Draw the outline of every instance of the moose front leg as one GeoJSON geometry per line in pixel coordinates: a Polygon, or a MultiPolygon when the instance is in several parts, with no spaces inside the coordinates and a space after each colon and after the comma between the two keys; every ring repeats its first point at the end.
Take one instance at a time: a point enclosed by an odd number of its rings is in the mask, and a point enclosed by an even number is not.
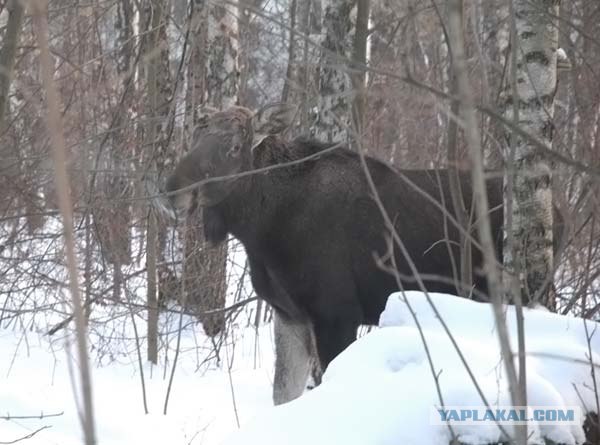
{"type": "Polygon", "coordinates": [[[294,321],[279,311],[275,311],[274,324],[275,350],[275,371],[273,387],[273,400],[275,405],[283,404],[298,397],[304,392],[309,374],[315,357],[311,327],[309,321],[301,322],[294,321]]]}
{"type": "Polygon", "coordinates": [[[273,387],[273,400],[275,405],[285,403],[299,397],[305,389],[309,372],[314,362],[318,361],[314,345],[313,335],[310,323],[305,315],[301,315],[291,298],[273,275],[268,270],[264,263],[249,255],[250,272],[253,286],[258,296],[272,305],[274,309],[275,369],[273,387]]]}

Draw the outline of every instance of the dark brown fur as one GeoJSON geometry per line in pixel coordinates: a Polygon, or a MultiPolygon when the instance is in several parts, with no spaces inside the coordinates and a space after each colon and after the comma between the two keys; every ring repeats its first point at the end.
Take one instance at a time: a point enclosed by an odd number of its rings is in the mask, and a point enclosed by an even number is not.
{"type": "MultiPolygon", "coordinates": [[[[247,252],[252,283],[258,296],[273,306],[281,317],[311,325],[314,330],[318,354],[323,368],[355,339],[359,324],[376,324],[390,293],[399,290],[395,278],[376,265],[376,259],[387,257],[389,246],[389,231],[375,202],[358,155],[350,150],[340,148],[307,162],[239,178],[222,186],[217,183],[203,188],[205,236],[212,242],[221,242],[229,233],[241,241],[247,252]]],[[[367,158],[367,164],[382,202],[407,248],[429,291],[456,293],[449,250],[458,266],[458,231],[438,208],[410,185],[410,180],[435,201],[442,202],[451,210],[447,173],[441,170],[404,170],[399,172],[374,158],[367,158]]],[[[261,168],[305,157],[328,147],[314,140],[298,139],[288,142],[277,136],[269,136],[251,150],[251,134],[243,143],[240,154],[230,154],[233,163],[215,154],[230,149],[230,141],[221,147],[200,135],[197,147],[182,161],[168,181],[168,192],[189,185],[182,172],[193,170],[192,178],[196,180],[215,175],[212,169],[214,159],[220,159],[227,165],[219,167],[219,174],[261,168]]],[[[501,251],[502,229],[502,179],[488,180],[488,197],[492,211],[490,215],[493,235],[497,241],[497,251],[501,251]]],[[[405,257],[395,248],[395,259],[404,289],[418,289],[405,257]]],[[[481,254],[473,249],[474,291],[479,295],[487,294],[486,280],[480,274],[481,254]]],[[[470,175],[462,174],[461,181],[468,205],[471,199],[470,175]]]]}

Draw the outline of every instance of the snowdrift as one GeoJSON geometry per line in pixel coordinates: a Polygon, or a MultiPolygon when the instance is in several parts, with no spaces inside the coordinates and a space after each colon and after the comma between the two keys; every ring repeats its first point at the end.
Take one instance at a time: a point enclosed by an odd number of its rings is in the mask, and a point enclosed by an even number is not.
{"type": "MultiPolygon", "coordinates": [[[[296,400],[273,409],[237,432],[225,444],[232,445],[306,444],[383,445],[409,444],[447,445],[451,437],[446,425],[431,425],[430,416],[432,407],[440,407],[440,402],[421,336],[401,294],[390,295],[385,311],[380,318],[380,327],[355,342],[331,363],[320,386],[296,400]]],[[[591,370],[591,361],[600,365],[600,335],[597,323],[537,310],[525,309],[527,364],[528,404],[539,406],[580,406],[583,412],[596,411],[597,404],[591,370]]],[[[504,367],[501,359],[491,306],[442,294],[429,294],[455,339],[490,406],[510,406],[510,398],[504,367]]],[[[483,404],[457,352],[423,294],[419,292],[406,292],[406,297],[417,316],[435,368],[445,405],[479,406],[483,404]]],[[[583,428],[578,425],[545,425],[529,424],[530,444],[543,443],[542,438],[565,444],[579,444],[584,442],[583,428]]],[[[495,443],[502,437],[497,425],[487,423],[475,426],[459,425],[453,427],[462,443],[476,444],[495,443]]],[[[517,339],[514,307],[506,307],[507,321],[514,351],[517,339]]]]}

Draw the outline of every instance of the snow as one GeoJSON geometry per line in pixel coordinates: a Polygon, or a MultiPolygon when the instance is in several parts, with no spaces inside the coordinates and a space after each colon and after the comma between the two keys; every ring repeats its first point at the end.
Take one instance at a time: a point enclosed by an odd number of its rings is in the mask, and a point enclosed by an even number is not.
{"type": "MultiPolygon", "coordinates": [[[[273,340],[269,324],[256,330],[240,320],[220,353],[221,363],[203,361],[211,345],[191,319],[185,319],[182,346],[166,416],[162,414],[173,357],[174,336],[170,337],[168,361],[157,366],[143,365],[150,414],[144,413],[137,355],[121,353],[112,361],[92,354],[95,419],[99,445],[144,444],[199,444],[218,445],[323,444],[342,443],[346,445],[449,444],[448,426],[431,424],[431,409],[441,406],[420,334],[401,294],[391,295],[379,326],[352,344],[331,363],[320,386],[288,404],[272,408],[273,340]]],[[[58,418],[0,420],[0,442],[14,440],[46,425],[51,426],[25,441],[33,445],[69,445],[83,442],[68,367],[69,357],[63,342],[30,332],[0,330],[0,417],[62,413],[58,418]]],[[[582,320],[538,310],[524,310],[527,335],[528,403],[540,406],[577,406],[595,409],[594,383],[591,379],[586,326],[582,320]]],[[[510,405],[504,368],[501,362],[491,306],[443,294],[429,294],[455,339],[488,401],[493,406],[510,405]]],[[[406,297],[418,319],[438,377],[445,405],[482,406],[481,400],[441,324],[422,292],[407,292],[406,297]]],[[[580,425],[530,425],[530,443],[541,443],[542,436],[567,445],[584,442],[580,425]]],[[[497,425],[453,425],[463,444],[495,443],[500,437],[497,425]]],[[[596,333],[598,324],[587,321],[594,363],[599,363],[600,339],[596,333]]],[[[513,307],[505,308],[513,345],[517,338],[513,307]]],[[[163,326],[175,324],[176,319],[164,322],[163,326]]]]}
{"type": "MultiPolygon", "coordinates": [[[[241,423],[272,406],[271,395],[273,352],[270,326],[263,326],[256,333],[253,328],[241,329],[221,352],[222,366],[198,367],[196,340],[187,331],[182,339],[182,352],[179,357],[166,415],[162,415],[171,363],[167,367],[144,365],[144,373],[149,414],[144,413],[139,368],[134,354],[129,360],[114,361],[105,366],[92,368],[93,393],[98,445],[115,445],[137,443],[152,444],[218,444],[237,427],[236,412],[241,423]]],[[[69,445],[82,443],[82,435],[67,365],[68,361],[62,343],[48,343],[48,338],[29,333],[27,343],[12,331],[0,330],[0,417],[62,413],[58,418],[0,420],[0,442],[7,442],[26,435],[45,425],[51,426],[24,442],[30,445],[69,445]]]]}
{"type": "MultiPolygon", "coordinates": [[[[322,385],[294,401],[265,413],[233,435],[225,444],[321,444],[342,443],[346,445],[427,444],[447,445],[451,438],[447,425],[431,425],[430,409],[441,406],[419,331],[401,294],[392,294],[380,321],[381,329],[375,330],[353,343],[331,363],[324,376],[322,385]]],[[[589,336],[594,362],[599,364],[600,340],[596,334],[597,324],[587,321],[588,336],[583,320],[538,310],[525,310],[528,389],[528,405],[591,408],[596,408],[588,349],[589,336]]],[[[490,405],[495,406],[510,406],[507,381],[500,355],[491,306],[441,294],[430,294],[431,299],[449,328],[490,405]]],[[[482,406],[482,401],[448,337],[424,295],[418,292],[407,292],[406,297],[417,317],[430,352],[443,397],[445,406],[482,406]]],[[[578,425],[543,425],[529,424],[529,443],[541,443],[541,437],[565,444],[584,443],[583,429],[578,425]]],[[[480,425],[455,425],[454,430],[462,443],[482,444],[498,442],[501,433],[495,424],[480,425]]],[[[506,307],[506,314],[513,347],[516,341],[516,326],[514,308],[506,307]]]]}
{"type": "Polygon", "coordinates": [[[557,58],[560,60],[568,60],[568,57],[564,49],[562,48],[558,48],[557,51],[557,58]]]}
{"type": "MultiPolygon", "coordinates": [[[[229,319],[227,340],[220,350],[220,364],[214,358],[214,346],[193,317],[184,316],[180,351],[166,415],[162,415],[179,327],[179,309],[175,302],[160,316],[159,365],[143,364],[149,414],[145,414],[136,346],[136,336],[141,343],[141,355],[146,358],[146,323],[144,270],[146,261],[142,255],[132,255],[137,261],[123,268],[123,275],[129,277],[122,293],[134,306],[112,304],[110,299],[93,306],[89,325],[88,340],[93,388],[95,423],[99,445],[115,445],[136,443],[155,444],[219,444],[242,423],[272,406],[273,342],[270,324],[256,330],[248,320],[254,320],[255,304],[248,304],[229,319]],[[132,318],[136,321],[138,333],[132,328],[132,318]]],[[[0,443],[8,443],[48,426],[25,441],[29,445],[82,444],[82,434],[70,374],[78,378],[71,324],[50,337],[46,333],[70,313],[68,289],[54,284],[65,282],[66,270],[52,260],[33,265],[33,260],[24,259],[13,263],[2,261],[5,279],[0,282],[0,443]],[[58,414],[52,417],[19,419],[13,416],[36,416],[58,414]],[[72,345],[70,352],[65,342],[69,336],[72,345]]],[[[238,243],[230,242],[227,268],[229,305],[254,296],[245,269],[245,255],[238,243]]],[[[62,258],[60,238],[61,226],[58,219],[52,219],[45,229],[58,235],[36,241],[24,251],[12,253],[15,258],[29,258],[32,253],[56,251],[62,258]]],[[[101,295],[112,283],[112,276],[103,269],[103,262],[95,263],[97,278],[92,284],[93,295],[101,295]]],[[[179,250],[169,248],[175,264],[179,250]]],[[[137,233],[133,238],[138,241],[144,238],[137,233]]]]}

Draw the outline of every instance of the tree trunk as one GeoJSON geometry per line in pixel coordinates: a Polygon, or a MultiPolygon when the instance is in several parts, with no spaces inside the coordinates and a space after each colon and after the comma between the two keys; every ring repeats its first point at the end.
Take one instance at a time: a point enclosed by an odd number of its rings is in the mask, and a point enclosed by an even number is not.
{"type": "MultiPolygon", "coordinates": [[[[488,91],[483,91],[483,100],[489,104],[496,104],[507,78],[507,56],[509,44],[508,25],[506,18],[508,14],[507,2],[503,0],[481,0],[481,16],[483,33],[482,38],[482,46],[486,64],[488,91]]],[[[483,134],[484,140],[484,154],[486,158],[486,168],[501,170],[503,161],[502,157],[503,147],[500,141],[504,141],[504,134],[505,130],[501,123],[494,119],[487,119],[487,131],[483,134]]]]}
{"type": "MultiPolygon", "coordinates": [[[[522,299],[525,304],[538,302],[553,310],[554,304],[549,291],[553,275],[553,221],[551,179],[551,164],[532,142],[509,132],[508,137],[510,141],[504,187],[512,191],[512,203],[505,202],[505,226],[508,230],[504,261],[507,268],[519,281],[522,299]]],[[[512,121],[548,147],[552,146],[553,134],[554,96],[557,84],[557,70],[558,24],[555,19],[559,12],[559,0],[514,0],[514,25],[516,33],[512,35],[511,53],[512,91],[505,96],[505,113],[512,121]]]]}
{"type": "Polygon", "coordinates": [[[115,22],[115,31],[118,48],[116,68],[122,93],[113,115],[110,150],[106,150],[106,160],[103,164],[109,172],[102,175],[102,195],[106,198],[107,203],[94,210],[94,220],[103,253],[104,258],[113,265],[113,301],[119,301],[121,296],[121,283],[120,278],[122,265],[131,262],[131,243],[129,227],[132,219],[131,208],[127,198],[131,197],[133,186],[129,177],[127,165],[133,154],[126,149],[129,145],[128,134],[129,111],[134,97],[132,64],[134,48],[133,41],[133,5],[131,0],[120,0],[117,6],[117,12],[115,22]]]}
{"type": "Polygon", "coordinates": [[[310,105],[309,101],[311,96],[310,92],[314,90],[314,79],[311,75],[311,69],[317,57],[315,48],[310,45],[306,39],[311,37],[310,14],[313,0],[300,0],[297,13],[298,17],[298,28],[301,36],[298,42],[298,46],[299,60],[297,72],[297,83],[299,91],[300,117],[300,123],[299,132],[302,134],[308,134],[310,129],[310,105]]]}
{"type": "MultiPolygon", "coordinates": [[[[457,221],[467,234],[471,234],[471,209],[466,206],[459,177],[460,173],[466,166],[467,162],[459,151],[458,119],[460,118],[460,104],[459,100],[452,100],[451,105],[450,116],[448,120],[447,148],[450,194],[457,221]]],[[[465,235],[461,231],[459,235],[460,242],[459,247],[459,265],[453,264],[458,276],[453,277],[458,280],[457,291],[458,295],[469,298],[473,282],[472,259],[472,245],[470,237],[465,235]]],[[[452,58],[448,73],[449,91],[452,96],[458,97],[458,86],[452,58]]],[[[464,6],[462,2],[457,2],[455,11],[460,31],[464,36],[464,6]]],[[[454,246],[448,245],[450,258],[454,258],[454,246]]],[[[448,52],[452,57],[452,49],[448,40],[448,52]]]]}
{"type": "Polygon", "coordinates": [[[324,0],[324,13],[322,51],[320,65],[318,69],[319,89],[318,115],[313,130],[317,138],[329,142],[344,142],[349,140],[351,119],[352,89],[351,82],[348,70],[351,51],[351,31],[353,27],[350,15],[355,2],[351,0],[324,0]]]}
{"type": "Polygon", "coordinates": [[[208,38],[206,50],[208,59],[206,69],[206,103],[218,108],[226,108],[236,104],[238,100],[239,72],[238,67],[238,25],[236,15],[234,11],[222,6],[210,6],[208,13],[208,38]]]}
{"type": "MultiPolygon", "coordinates": [[[[4,213],[11,210],[15,205],[16,194],[13,190],[14,184],[18,184],[17,178],[23,174],[14,168],[12,159],[17,158],[17,151],[16,144],[10,142],[7,136],[7,114],[9,110],[9,98],[14,66],[16,55],[16,49],[20,34],[23,15],[23,7],[20,0],[9,0],[7,5],[8,9],[8,17],[0,48],[0,173],[0,187],[5,191],[10,191],[0,198],[0,211],[4,213]]],[[[35,213],[27,211],[27,213],[35,213]]]]}
{"type": "MultiPolygon", "coordinates": [[[[147,160],[145,168],[160,173],[170,168],[174,160],[174,156],[168,152],[168,132],[164,131],[168,120],[170,99],[172,94],[172,88],[169,65],[169,58],[166,28],[169,4],[167,0],[153,0],[146,5],[142,15],[142,23],[147,24],[147,32],[143,48],[146,65],[144,72],[146,79],[146,100],[148,113],[145,138],[148,151],[145,156],[147,160]]],[[[157,364],[158,326],[158,298],[157,268],[162,256],[162,251],[159,240],[164,239],[161,234],[165,229],[159,222],[154,210],[150,206],[148,215],[146,248],[147,268],[148,338],[148,360],[157,364]]]]}
{"type": "Polygon", "coordinates": [[[282,90],[281,99],[281,103],[287,103],[290,95],[291,84],[294,82],[294,76],[296,61],[296,49],[297,45],[296,30],[297,0],[292,0],[290,8],[290,32],[288,46],[288,59],[284,83],[282,90]]]}
{"type": "Polygon", "coordinates": [[[366,77],[367,51],[369,28],[370,0],[357,0],[356,24],[353,42],[352,60],[353,64],[352,75],[352,83],[354,95],[354,99],[352,107],[352,120],[353,128],[360,142],[364,126],[364,118],[366,106],[366,77]]]}
{"type": "Polygon", "coordinates": [[[238,104],[249,107],[255,105],[255,97],[253,89],[249,85],[249,79],[256,75],[257,71],[257,67],[252,62],[252,52],[256,50],[257,45],[260,45],[259,39],[260,25],[255,19],[254,11],[262,9],[263,0],[248,0],[238,3],[237,14],[238,12],[238,33],[239,39],[238,52],[239,50],[238,61],[239,76],[238,85],[238,104]]]}
{"type": "MultiPolygon", "coordinates": [[[[193,25],[192,29],[191,56],[187,74],[186,111],[187,131],[185,137],[191,147],[193,129],[199,118],[198,108],[203,104],[218,108],[225,108],[237,103],[237,97],[239,81],[238,60],[238,31],[235,13],[224,7],[214,6],[195,0],[192,13],[193,25]]],[[[201,209],[197,209],[188,218],[185,230],[184,283],[186,304],[199,318],[207,335],[216,336],[226,329],[224,313],[206,314],[207,311],[221,309],[225,306],[226,292],[226,274],[227,242],[214,246],[210,245],[204,240],[201,209]]]]}
{"type": "Polygon", "coordinates": [[[10,90],[16,53],[16,49],[21,29],[21,24],[23,16],[23,7],[20,0],[8,0],[8,17],[5,34],[3,37],[3,42],[0,51],[0,132],[4,132],[4,121],[6,112],[8,109],[8,101],[10,90]]]}

